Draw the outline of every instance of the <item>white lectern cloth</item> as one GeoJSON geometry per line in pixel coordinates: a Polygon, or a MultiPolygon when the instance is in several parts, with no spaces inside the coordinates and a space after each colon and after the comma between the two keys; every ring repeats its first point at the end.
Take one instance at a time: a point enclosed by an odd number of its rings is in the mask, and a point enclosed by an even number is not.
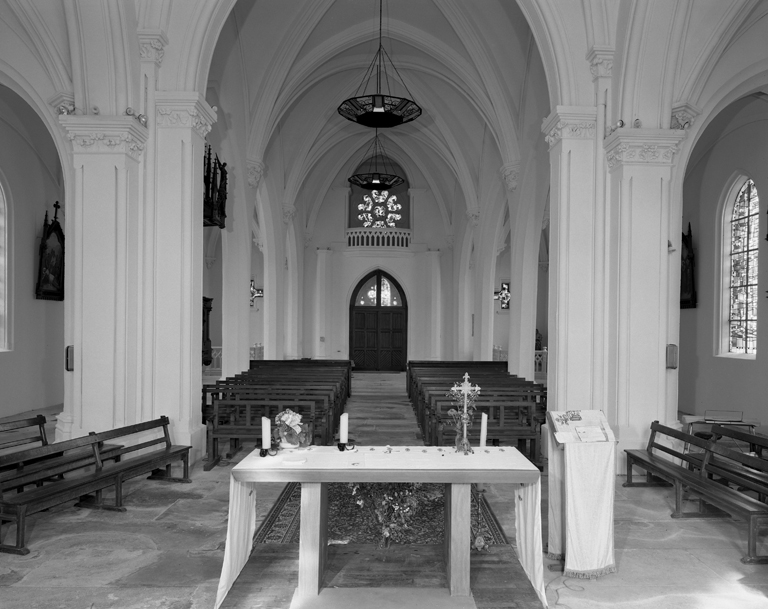
{"type": "Polygon", "coordinates": [[[548,449],[549,501],[548,520],[549,532],[547,557],[554,559],[565,559],[565,577],[591,578],[615,572],[613,516],[614,512],[615,442],[577,442],[558,445],[548,425],[550,435],[548,449]]]}
{"type": "MultiPolygon", "coordinates": [[[[258,482],[238,481],[233,474],[230,478],[229,515],[225,554],[218,589],[215,609],[219,608],[250,556],[256,527],[256,490],[258,482]]],[[[548,607],[543,577],[543,558],[540,503],[541,499],[540,478],[534,483],[523,484],[516,483],[515,501],[516,519],[515,525],[518,557],[522,567],[532,584],[544,608],[548,607]]],[[[410,453],[409,457],[418,459],[424,455],[410,453]]]]}

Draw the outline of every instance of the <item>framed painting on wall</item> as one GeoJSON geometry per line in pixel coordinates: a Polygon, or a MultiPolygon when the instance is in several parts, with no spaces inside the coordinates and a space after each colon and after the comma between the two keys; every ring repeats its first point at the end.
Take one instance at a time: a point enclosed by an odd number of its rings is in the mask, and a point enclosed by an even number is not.
{"type": "Polygon", "coordinates": [[[62,301],[64,300],[64,234],[58,219],[59,201],[54,204],[55,213],[54,218],[49,224],[47,210],[45,216],[43,230],[39,251],[39,264],[35,295],[36,299],[62,301]]]}
{"type": "Polygon", "coordinates": [[[692,308],[696,308],[697,302],[697,298],[694,273],[695,271],[695,263],[691,227],[689,222],[687,235],[683,232],[682,237],[681,266],[681,282],[680,305],[681,309],[692,308]]]}

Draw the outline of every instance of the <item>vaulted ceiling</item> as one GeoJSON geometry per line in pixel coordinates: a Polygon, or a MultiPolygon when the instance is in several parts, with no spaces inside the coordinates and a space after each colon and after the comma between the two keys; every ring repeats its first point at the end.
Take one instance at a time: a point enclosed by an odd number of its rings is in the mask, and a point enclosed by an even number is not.
{"type": "MultiPolygon", "coordinates": [[[[354,95],[378,47],[379,0],[260,0],[237,2],[222,31],[209,74],[208,101],[219,107],[219,135],[237,140],[236,148],[250,161],[266,163],[272,179],[281,183],[283,204],[305,204],[308,218],[319,203],[309,193],[322,193],[333,187],[345,187],[348,174],[360,161],[373,136],[373,131],[346,120],[335,111],[341,101],[354,95]]],[[[414,122],[382,132],[387,153],[406,170],[411,187],[429,188],[441,200],[461,199],[468,209],[481,207],[489,171],[497,177],[500,166],[518,161],[541,141],[541,121],[550,111],[543,68],[529,28],[516,3],[505,0],[383,0],[383,44],[413,99],[423,108],[423,115],[414,122]]],[[[392,92],[407,96],[404,86],[394,81],[392,92]]]]}

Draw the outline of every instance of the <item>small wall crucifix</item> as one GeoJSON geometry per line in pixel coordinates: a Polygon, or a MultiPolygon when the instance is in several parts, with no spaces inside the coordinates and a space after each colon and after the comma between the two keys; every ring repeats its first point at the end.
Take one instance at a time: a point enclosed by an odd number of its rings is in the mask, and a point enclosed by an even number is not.
{"type": "Polygon", "coordinates": [[[505,310],[509,308],[509,303],[511,298],[511,294],[509,290],[509,282],[501,282],[501,286],[500,290],[494,292],[494,299],[500,301],[501,305],[501,309],[505,310]]]}

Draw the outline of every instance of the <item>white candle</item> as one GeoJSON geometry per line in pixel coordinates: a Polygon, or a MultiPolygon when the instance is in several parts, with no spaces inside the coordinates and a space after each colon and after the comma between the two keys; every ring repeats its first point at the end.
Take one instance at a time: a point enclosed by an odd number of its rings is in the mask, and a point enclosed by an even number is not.
{"type": "Polygon", "coordinates": [[[343,413],[340,418],[340,423],[339,442],[345,445],[348,441],[348,413],[343,413]]]}
{"type": "Polygon", "coordinates": [[[270,419],[266,417],[262,417],[261,421],[262,425],[262,449],[269,449],[271,446],[271,424],[270,419]]]}
{"type": "Polygon", "coordinates": [[[482,413],[481,421],[480,444],[480,448],[485,448],[487,440],[487,423],[488,417],[487,413],[482,413]]]}

